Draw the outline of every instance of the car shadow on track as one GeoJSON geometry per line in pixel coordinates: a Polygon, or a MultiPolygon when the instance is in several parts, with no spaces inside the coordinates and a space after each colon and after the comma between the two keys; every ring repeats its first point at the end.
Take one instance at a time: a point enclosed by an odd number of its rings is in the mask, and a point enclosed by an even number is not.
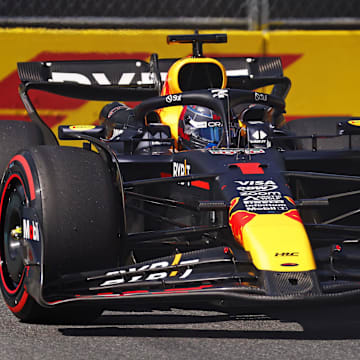
{"type": "Polygon", "coordinates": [[[310,309],[272,310],[264,314],[256,314],[250,315],[242,314],[232,315],[215,313],[214,315],[173,315],[168,313],[164,314],[126,314],[104,315],[95,322],[82,327],[76,327],[59,328],[59,332],[65,336],[130,337],[187,338],[270,339],[319,340],[333,340],[360,339],[360,306],[339,307],[310,309]],[[260,330],[245,330],[241,329],[247,321],[258,321],[260,325],[260,330]],[[303,331],[286,330],[285,323],[295,323],[301,324],[303,331]],[[261,331],[261,324],[265,324],[269,321],[276,321],[281,323],[273,329],[269,329],[268,323],[261,331]],[[215,323],[224,323],[222,327],[211,325],[215,323]],[[280,328],[283,322],[285,331],[280,328]]]}

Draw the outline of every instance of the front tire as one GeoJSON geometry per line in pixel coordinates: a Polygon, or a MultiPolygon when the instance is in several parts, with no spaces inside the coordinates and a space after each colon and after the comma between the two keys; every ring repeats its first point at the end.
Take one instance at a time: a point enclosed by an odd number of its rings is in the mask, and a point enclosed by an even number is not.
{"type": "MultiPolygon", "coordinates": [[[[40,146],[20,153],[12,159],[5,174],[2,186],[0,210],[0,227],[1,231],[0,248],[1,263],[0,270],[1,278],[0,287],[7,305],[14,314],[24,321],[35,322],[47,321],[51,318],[59,318],[59,314],[66,319],[66,312],[74,320],[74,307],[62,305],[53,309],[40,306],[29,293],[26,287],[30,267],[41,265],[25,265],[30,260],[24,258],[24,248],[20,241],[40,241],[42,250],[41,268],[44,286],[42,295],[45,300],[50,302],[56,287],[63,275],[74,274],[87,271],[111,268],[119,265],[121,239],[119,238],[121,221],[123,215],[119,193],[113,183],[109,168],[98,154],[77,148],[50,146],[40,146]],[[29,239],[17,239],[16,234],[23,225],[23,213],[26,208],[34,212],[38,219],[40,234],[30,231],[29,239]]],[[[84,312],[91,316],[92,310],[96,316],[100,314],[100,307],[90,307],[84,312]]],[[[75,314],[82,318],[85,316],[77,310],[75,314]]]]}

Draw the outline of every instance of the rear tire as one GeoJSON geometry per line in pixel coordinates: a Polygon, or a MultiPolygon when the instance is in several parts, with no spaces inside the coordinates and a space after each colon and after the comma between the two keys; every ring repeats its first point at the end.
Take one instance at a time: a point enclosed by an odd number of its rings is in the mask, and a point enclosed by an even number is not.
{"type": "Polygon", "coordinates": [[[31,208],[37,215],[41,232],[39,241],[42,249],[42,262],[44,290],[42,296],[48,302],[54,301],[53,294],[58,288],[59,281],[63,275],[74,274],[82,272],[111,268],[119,266],[121,222],[123,215],[120,196],[112,181],[110,170],[100,156],[93,152],[77,148],[50,146],[42,146],[23,151],[12,159],[5,174],[1,193],[0,216],[0,226],[2,234],[0,241],[0,254],[2,261],[0,269],[1,276],[0,287],[7,305],[14,314],[21,319],[28,322],[56,321],[60,318],[66,321],[100,316],[101,308],[88,305],[81,307],[74,305],[58,305],[53,308],[42,307],[27,293],[26,282],[29,268],[36,265],[25,266],[22,248],[10,235],[11,231],[22,226],[23,208],[31,208]]]}
{"type": "Polygon", "coordinates": [[[20,121],[12,120],[0,120],[0,142],[1,146],[0,159],[0,172],[2,176],[6,166],[9,162],[11,157],[20,150],[34,146],[40,145],[44,145],[44,140],[41,131],[37,125],[31,122],[20,121]]]}
{"type": "MultiPolygon", "coordinates": [[[[337,135],[337,125],[339,121],[349,120],[349,118],[339,117],[319,117],[317,118],[305,118],[297,119],[287,122],[284,127],[293,135],[299,136],[324,135],[337,135]]],[[[348,136],[341,136],[341,137],[317,139],[317,150],[347,150],[349,147],[349,141],[348,136]]],[[[296,149],[313,151],[312,144],[312,138],[307,139],[302,139],[296,140],[296,149]]],[[[352,149],[360,150],[360,136],[352,136],[352,149]]]]}

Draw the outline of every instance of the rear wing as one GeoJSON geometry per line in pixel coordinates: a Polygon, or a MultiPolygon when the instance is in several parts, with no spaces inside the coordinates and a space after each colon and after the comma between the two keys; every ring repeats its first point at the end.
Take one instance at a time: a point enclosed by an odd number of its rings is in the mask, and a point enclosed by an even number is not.
{"type": "MultiPolygon", "coordinates": [[[[18,63],[18,72],[20,80],[26,89],[35,89],[47,91],[66,96],[88,100],[120,100],[127,101],[142,100],[159,94],[161,84],[165,81],[168,69],[177,59],[159,59],[154,53],[149,63],[141,60],[109,60],[99,61],[95,60],[83,61],[26,62],[18,63]]],[[[275,85],[272,94],[285,98],[290,87],[290,80],[283,76],[281,60],[277,57],[268,57],[248,58],[217,58],[225,67],[228,80],[228,88],[234,88],[251,90],[268,85],[275,85]]]]}
{"type": "MultiPolygon", "coordinates": [[[[21,81],[20,90],[20,96],[31,119],[41,127],[48,143],[57,143],[56,137],[39,116],[28,95],[28,91],[32,89],[41,90],[68,97],[88,100],[111,101],[140,101],[159,95],[169,69],[177,59],[158,59],[157,54],[153,54],[149,62],[135,59],[72,61],[30,62],[18,62],[18,73],[21,81]]],[[[256,58],[250,57],[218,58],[225,68],[228,81],[228,88],[252,90],[269,85],[274,85],[271,94],[285,99],[291,85],[289,78],[283,76],[281,59],[277,57],[262,57],[256,58]]]]}

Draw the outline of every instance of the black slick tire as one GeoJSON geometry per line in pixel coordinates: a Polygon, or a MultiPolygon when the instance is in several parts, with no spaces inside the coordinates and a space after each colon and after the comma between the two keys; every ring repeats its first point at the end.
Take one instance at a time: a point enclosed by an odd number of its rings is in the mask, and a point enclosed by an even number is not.
{"type": "Polygon", "coordinates": [[[2,174],[11,157],[20,150],[33,146],[42,145],[44,144],[44,140],[41,131],[37,125],[31,122],[11,120],[0,120],[0,142],[1,146],[0,159],[0,173],[2,174]]]}
{"type": "Polygon", "coordinates": [[[38,237],[42,248],[43,298],[50,303],[57,285],[63,276],[88,271],[112,268],[119,265],[121,244],[120,233],[123,213],[119,194],[113,183],[109,168],[97,153],[77,148],[52,146],[39,146],[19,153],[12,158],[4,177],[2,185],[0,211],[0,254],[2,262],[0,287],[6,303],[12,312],[23,321],[36,322],[48,321],[54,319],[71,317],[84,319],[84,315],[100,315],[101,308],[85,305],[82,312],[78,305],[75,312],[73,306],[59,306],[53,309],[40,306],[31,296],[26,288],[26,278],[30,267],[25,265],[21,249],[17,252],[16,238],[10,236],[11,231],[22,226],[23,207],[31,208],[38,216],[41,233],[38,237]]]}

